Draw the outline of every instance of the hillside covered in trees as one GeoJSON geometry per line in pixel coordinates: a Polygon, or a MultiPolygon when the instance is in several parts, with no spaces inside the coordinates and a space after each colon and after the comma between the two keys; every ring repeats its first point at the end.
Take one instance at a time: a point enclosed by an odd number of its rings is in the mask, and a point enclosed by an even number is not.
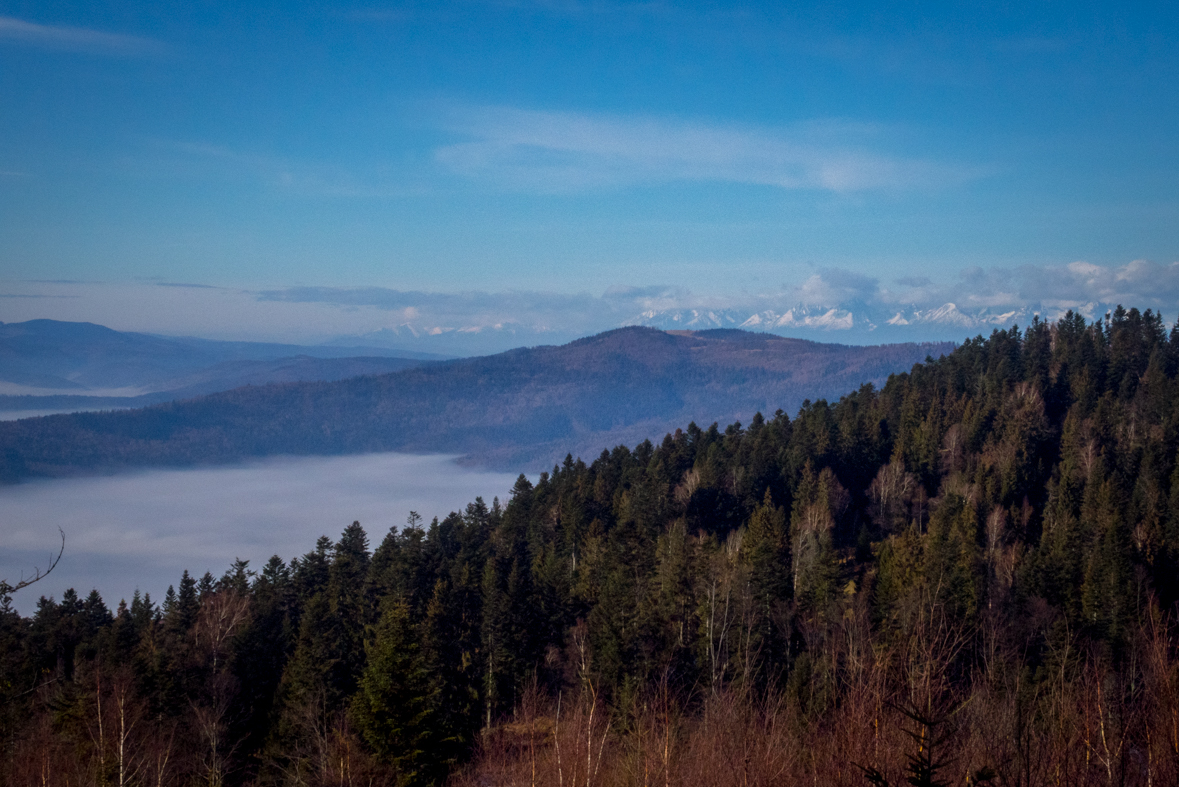
{"type": "Polygon", "coordinates": [[[303,784],[753,785],[834,784],[1174,784],[1179,782],[1179,665],[1175,611],[1179,595],[1179,329],[1167,333],[1160,315],[1120,310],[1093,325],[1076,315],[968,341],[951,354],[842,397],[721,427],[689,425],[657,442],[614,448],[588,463],[570,456],[532,483],[521,476],[508,502],[473,502],[460,513],[369,537],[358,523],[288,563],[276,556],[262,567],[236,563],[221,578],[184,576],[162,601],[138,597],[112,612],[95,593],[42,601],[34,617],[0,614],[0,713],[3,783],[56,785],[303,784]]]}
{"type": "Polygon", "coordinates": [[[324,455],[390,451],[463,454],[488,465],[517,469],[558,460],[568,452],[599,451],[601,446],[658,436],[695,418],[726,423],[781,408],[793,411],[807,398],[838,396],[868,380],[880,384],[892,373],[909,369],[914,363],[952,350],[952,344],[904,344],[862,347],[827,344],[735,330],[669,333],[647,328],[624,328],[559,346],[523,348],[492,356],[435,363],[391,373],[327,382],[303,382],[243,387],[207,396],[130,411],[57,415],[0,424],[0,482],[130,467],[210,464],[278,454],[324,455]]]}

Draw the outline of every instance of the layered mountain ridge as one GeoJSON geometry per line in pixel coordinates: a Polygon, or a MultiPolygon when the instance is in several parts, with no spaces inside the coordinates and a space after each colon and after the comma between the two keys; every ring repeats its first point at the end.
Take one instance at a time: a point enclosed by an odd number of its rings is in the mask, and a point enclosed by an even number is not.
{"type": "Polygon", "coordinates": [[[485,466],[540,469],[571,451],[592,457],[609,445],[658,437],[686,423],[748,421],[756,412],[796,411],[806,399],[836,398],[867,383],[880,385],[892,374],[953,350],[951,343],[847,346],[734,330],[668,332],[630,326],[561,345],[516,349],[496,355],[432,363],[389,373],[329,382],[295,382],[247,387],[136,410],[47,416],[0,424],[0,475],[10,480],[132,467],[208,464],[279,454],[337,454],[388,451],[459,454],[485,466]]]}
{"type": "Polygon", "coordinates": [[[332,380],[399,370],[448,356],[367,346],[308,346],[272,343],[213,340],[116,331],[102,325],[41,319],[18,323],[0,323],[0,412],[39,409],[89,409],[138,406],[200,395],[247,385],[308,380],[332,380]]]}

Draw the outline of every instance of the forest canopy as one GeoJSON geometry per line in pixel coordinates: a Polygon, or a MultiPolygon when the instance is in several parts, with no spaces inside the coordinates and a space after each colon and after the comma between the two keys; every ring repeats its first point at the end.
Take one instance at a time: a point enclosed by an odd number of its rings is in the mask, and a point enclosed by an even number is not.
{"type": "Polygon", "coordinates": [[[97,593],[42,600],[31,618],[0,610],[0,713],[3,783],[80,784],[597,784],[1159,784],[1179,782],[1179,667],[1174,614],[1179,597],[1179,327],[1167,332],[1161,314],[1121,309],[1091,324],[1078,314],[969,340],[951,353],[832,401],[806,402],[793,418],[782,411],[721,427],[690,424],[658,441],[617,447],[588,462],[569,456],[533,483],[521,475],[506,503],[482,501],[427,524],[412,512],[406,525],[371,540],[359,522],[288,563],[276,555],[261,567],[238,561],[220,578],[182,576],[161,602],[138,596],[111,611],[97,593]]]}

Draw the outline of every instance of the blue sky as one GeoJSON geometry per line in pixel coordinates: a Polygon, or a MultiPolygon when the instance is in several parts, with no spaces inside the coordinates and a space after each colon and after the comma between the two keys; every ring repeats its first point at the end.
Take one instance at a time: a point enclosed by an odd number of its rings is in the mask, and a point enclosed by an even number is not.
{"type": "MultiPolygon", "coordinates": [[[[1059,271],[1087,271],[1087,279],[1128,281],[1123,271],[1153,271],[1171,287],[1114,288],[1116,297],[1142,297],[1172,318],[1179,307],[1179,45],[1179,14],[1161,4],[1068,3],[742,6],[591,2],[339,3],[0,2],[0,297],[0,319],[91,319],[142,330],[281,337],[301,320],[317,320],[315,337],[385,328],[406,316],[338,295],[360,287],[412,293],[602,294],[634,286],[678,293],[676,304],[737,303],[775,292],[788,301],[827,287],[815,306],[836,306],[839,297],[930,307],[940,300],[976,297],[985,278],[994,308],[1040,303],[1053,294],[1059,271]],[[328,293],[310,310],[271,317],[276,289],[328,293]],[[211,310],[193,288],[155,298],[158,283],[210,284],[238,299],[211,310]],[[187,292],[191,320],[178,322],[176,300],[187,292]]],[[[1099,303],[1106,295],[1089,288],[1068,303],[1099,303]]]]}

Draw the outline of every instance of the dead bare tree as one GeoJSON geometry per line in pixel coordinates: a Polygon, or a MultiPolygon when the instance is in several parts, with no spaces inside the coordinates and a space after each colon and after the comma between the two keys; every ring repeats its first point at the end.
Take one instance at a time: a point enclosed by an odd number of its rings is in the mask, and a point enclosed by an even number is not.
{"type": "Polygon", "coordinates": [[[43,571],[34,566],[32,577],[23,578],[14,585],[9,584],[6,580],[0,580],[0,600],[6,599],[16,592],[45,578],[58,564],[64,552],[65,540],[64,532],[58,527],[61,538],[61,544],[58,554],[52,558],[47,568],[43,571]]]}
{"type": "Polygon", "coordinates": [[[130,668],[124,667],[115,674],[111,682],[110,696],[113,706],[111,710],[114,716],[114,744],[117,769],[117,787],[124,787],[137,782],[143,763],[136,746],[136,732],[143,715],[143,706],[134,695],[132,674],[130,668]]]}
{"type": "Polygon", "coordinates": [[[197,643],[208,650],[214,672],[218,672],[227,645],[235,633],[248,621],[251,610],[250,598],[231,589],[223,589],[202,600],[200,612],[194,630],[197,643]]]}

